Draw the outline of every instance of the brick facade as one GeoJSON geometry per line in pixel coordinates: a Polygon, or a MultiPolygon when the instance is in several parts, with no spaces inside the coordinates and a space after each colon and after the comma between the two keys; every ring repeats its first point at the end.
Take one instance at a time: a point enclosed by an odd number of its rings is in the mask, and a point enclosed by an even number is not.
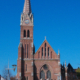
{"type": "Polygon", "coordinates": [[[18,47],[18,53],[17,68],[17,79],[20,80],[45,80],[43,79],[50,80],[60,80],[61,75],[60,60],[60,55],[58,52],[58,56],[55,52],[47,41],[48,40],[44,40],[44,41],[36,53],[35,52],[33,42],[33,16],[31,11],[30,0],[25,0],[23,12],[21,15],[21,20],[20,27],[21,25],[20,36],[20,43],[18,47]]]}

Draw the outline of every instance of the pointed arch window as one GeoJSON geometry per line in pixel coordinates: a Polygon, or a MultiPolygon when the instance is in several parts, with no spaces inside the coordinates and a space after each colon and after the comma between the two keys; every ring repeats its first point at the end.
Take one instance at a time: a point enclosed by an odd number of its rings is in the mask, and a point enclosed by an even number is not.
{"type": "Polygon", "coordinates": [[[49,71],[47,71],[47,79],[51,79],[51,72],[49,71]]]}
{"type": "Polygon", "coordinates": [[[25,51],[24,49],[25,53],[25,59],[26,57],[26,43],[25,46],[25,51]]]}
{"type": "Polygon", "coordinates": [[[30,37],[30,31],[28,29],[27,33],[27,37],[30,37]]]}
{"type": "Polygon", "coordinates": [[[45,57],[46,55],[46,42],[45,44],[45,57]]]}
{"type": "Polygon", "coordinates": [[[24,32],[23,36],[26,37],[26,30],[24,30],[24,32]]]}
{"type": "Polygon", "coordinates": [[[27,59],[28,57],[28,43],[27,45],[27,59]]]}
{"type": "Polygon", "coordinates": [[[44,71],[41,71],[40,74],[40,79],[45,79],[45,75],[44,71]]]}
{"type": "Polygon", "coordinates": [[[48,58],[49,56],[49,46],[48,48],[48,58]]]}
{"type": "Polygon", "coordinates": [[[28,76],[27,79],[28,80],[28,76]]]}
{"type": "Polygon", "coordinates": [[[26,72],[27,70],[27,63],[26,65],[26,72]]]}

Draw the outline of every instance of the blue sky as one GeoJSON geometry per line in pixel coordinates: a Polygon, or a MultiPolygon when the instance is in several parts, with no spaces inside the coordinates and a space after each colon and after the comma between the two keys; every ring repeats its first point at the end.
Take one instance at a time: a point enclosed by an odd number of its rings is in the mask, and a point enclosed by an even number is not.
{"type": "MultiPolygon", "coordinates": [[[[72,68],[76,68],[80,66],[80,65],[77,64],[80,64],[80,0],[46,0],[31,0],[31,4],[32,12],[34,16],[34,43],[36,50],[37,51],[40,46],[43,42],[45,38],[46,35],[47,39],[47,40],[52,47],[57,54],[58,52],[58,48],[60,51],[60,60],[62,65],[65,61],[66,59],[67,64],[70,63],[74,67],[72,68]]],[[[24,0],[0,0],[0,66],[0,74],[3,74],[3,71],[4,67],[8,65],[8,60],[9,58],[10,69],[12,66],[10,65],[14,64],[17,64],[18,52],[18,47],[20,40],[20,19],[21,13],[23,10],[24,0]]],[[[17,71],[17,68],[15,72],[12,71],[12,74],[15,75],[16,75],[17,71]]]]}

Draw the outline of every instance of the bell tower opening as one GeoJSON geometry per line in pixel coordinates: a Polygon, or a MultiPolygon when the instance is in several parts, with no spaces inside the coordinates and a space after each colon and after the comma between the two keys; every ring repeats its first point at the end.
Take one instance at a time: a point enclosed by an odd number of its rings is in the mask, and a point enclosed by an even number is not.
{"type": "Polygon", "coordinates": [[[27,37],[30,37],[30,31],[28,29],[27,33],[27,37]]]}

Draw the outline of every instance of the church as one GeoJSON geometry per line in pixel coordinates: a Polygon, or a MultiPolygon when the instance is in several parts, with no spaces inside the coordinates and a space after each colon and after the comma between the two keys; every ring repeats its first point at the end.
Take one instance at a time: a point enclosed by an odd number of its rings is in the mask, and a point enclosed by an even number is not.
{"type": "MultiPolygon", "coordinates": [[[[61,71],[60,58],[60,54],[59,51],[57,55],[46,39],[44,41],[41,45],[37,52],[35,54],[35,49],[33,41],[33,13],[32,15],[30,0],[25,0],[24,5],[23,11],[21,15],[20,30],[20,43],[18,47],[18,52],[17,67],[17,76],[16,76],[18,80],[61,80],[61,71]]],[[[67,80],[67,79],[68,78],[64,79],[67,80]]],[[[67,73],[66,74],[67,76],[67,73]]]]}

